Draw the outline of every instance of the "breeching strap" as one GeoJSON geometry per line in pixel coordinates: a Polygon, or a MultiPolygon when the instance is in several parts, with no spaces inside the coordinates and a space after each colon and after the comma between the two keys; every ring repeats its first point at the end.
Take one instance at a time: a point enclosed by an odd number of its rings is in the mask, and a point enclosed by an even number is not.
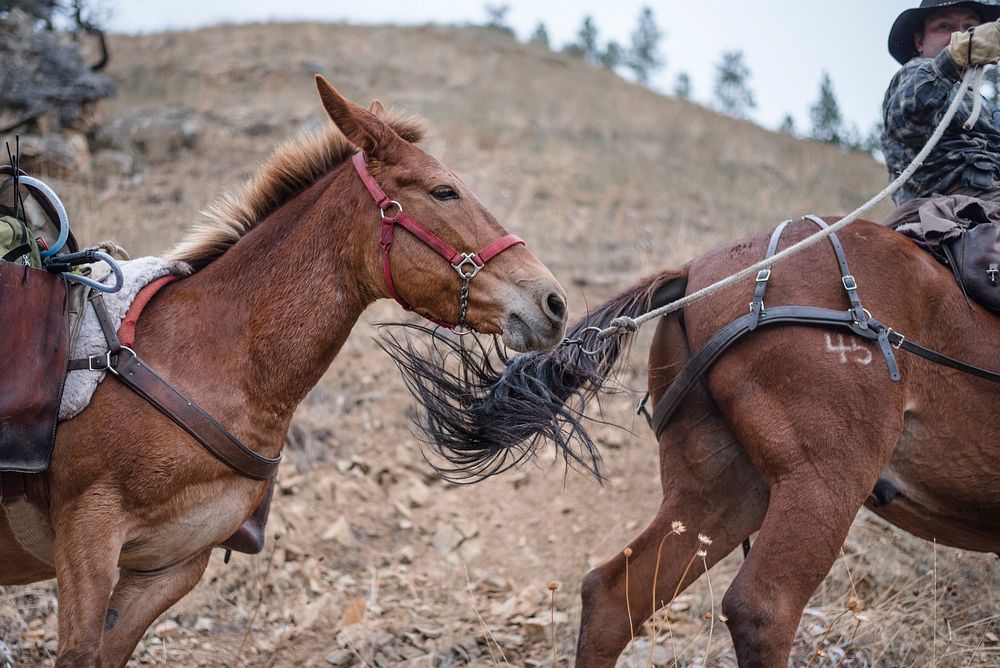
{"type": "MultiPolygon", "coordinates": [[[[496,240],[477,252],[471,253],[458,251],[411,216],[405,213],[399,202],[390,198],[367,170],[364,154],[359,152],[354,154],[352,162],[362,182],[380,210],[382,223],[380,237],[384,281],[389,295],[407,311],[415,311],[414,307],[399,295],[393,283],[390,262],[390,253],[394,239],[395,226],[400,225],[449,262],[464,282],[471,281],[491,258],[516,245],[524,245],[524,241],[515,235],[509,234],[496,240]]],[[[423,317],[438,325],[451,329],[461,326],[465,326],[465,322],[447,323],[421,312],[423,317]]]]}
{"type": "MultiPolygon", "coordinates": [[[[682,298],[634,318],[621,316],[613,320],[609,326],[597,333],[597,339],[602,340],[613,335],[637,331],[640,326],[649,320],[675,312],[694,302],[709,296],[741,280],[782,261],[802,251],[852,223],[902,187],[916,171],[938,143],[964,101],[965,94],[973,80],[979,76],[980,67],[967,70],[947,109],[929,140],[906,169],[902,172],[883,190],[860,207],[834,224],[811,235],[776,254],[773,258],[767,258],[682,298]]],[[[969,122],[975,123],[977,110],[973,109],[969,122]]]]}

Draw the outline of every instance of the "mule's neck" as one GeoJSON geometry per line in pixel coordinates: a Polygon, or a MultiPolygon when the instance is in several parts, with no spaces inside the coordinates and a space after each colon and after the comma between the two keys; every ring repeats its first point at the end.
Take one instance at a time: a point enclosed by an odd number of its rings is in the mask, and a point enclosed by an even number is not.
{"type": "Polygon", "coordinates": [[[378,212],[349,162],[286,203],[232,246],[224,254],[193,277],[222,313],[233,314],[231,323],[221,323],[222,335],[236,338],[229,348],[247,356],[237,379],[248,399],[279,420],[287,419],[331,364],[363,310],[384,292],[376,282],[378,212]]]}

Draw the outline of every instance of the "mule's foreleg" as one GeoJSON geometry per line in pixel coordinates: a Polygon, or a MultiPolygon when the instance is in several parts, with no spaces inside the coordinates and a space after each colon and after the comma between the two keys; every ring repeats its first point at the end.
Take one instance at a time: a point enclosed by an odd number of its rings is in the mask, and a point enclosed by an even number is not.
{"type": "Polygon", "coordinates": [[[86,494],[53,515],[55,537],[54,554],[59,597],[57,668],[91,668],[100,666],[101,646],[107,604],[114,585],[118,560],[125,533],[120,511],[115,512],[107,496],[99,494],[86,494]]]}
{"type": "Polygon", "coordinates": [[[661,447],[661,463],[665,494],[657,515],[641,535],[629,543],[628,571],[626,588],[626,558],[623,552],[586,575],[581,588],[583,607],[576,661],[580,668],[613,667],[623,648],[653,613],[702,574],[705,567],[696,555],[699,548],[707,551],[706,562],[709,567],[733,550],[760,525],[767,502],[767,487],[710,403],[698,403],[696,407],[690,406],[664,434],[661,447]],[[674,529],[674,522],[681,522],[687,530],[680,534],[674,529]],[[698,533],[712,540],[711,545],[699,542],[698,533]],[[654,605],[654,573],[656,585],[654,605]]]}
{"type": "Polygon", "coordinates": [[[206,569],[212,550],[208,549],[182,562],[154,572],[140,572],[122,569],[107,610],[103,648],[103,668],[123,667],[128,661],[135,647],[147,629],[157,617],[190,591],[198,582],[206,569]]]}

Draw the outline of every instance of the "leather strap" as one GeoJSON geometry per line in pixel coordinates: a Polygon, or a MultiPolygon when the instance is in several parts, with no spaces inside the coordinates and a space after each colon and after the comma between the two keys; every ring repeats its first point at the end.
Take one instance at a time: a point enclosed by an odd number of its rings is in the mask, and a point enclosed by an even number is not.
{"type": "MultiPolygon", "coordinates": [[[[689,391],[715,361],[732,345],[750,331],[751,313],[731,322],[716,333],[688,360],[657,403],[650,421],[650,426],[659,438],[668,421],[689,391]]],[[[789,306],[770,307],[759,317],[759,327],[780,323],[819,325],[832,325],[851,328],[854,319],[849,312],[815,307],[789,306]]]]}
{"type": "MultiPolygon", "coordinates": [[[[266,480],[274,475],[283,457],[268,458],[255,453],[207,413],[142,362],[131,348],[123,346],[110,320],[102,293],[93,290],[90,299],[109,346],[109,352],[101,356],[71,361],[69,369],[107,370],[183,429],[213,455],[240,474],[253,479],[266,480]]],[[[153,296],[149,294],[139,309],[153,296]]],[[[165,285],[166,281],[161,283],[154,290],[165,285]]]]}
{"type": "MultiPolygon", "coordinates": [[[[895,348],[901,348],[937,364],[951,368],[992,382],[1000,382],[1000,372],[988,370],[966,363],[920,345],[907,339],[900,333],[890,328],[886,328],[879,324],[885,330],[888,343],[895,348]]],[[[870,325],[875,321],[869,320],[870,325]]]]}
{"type": "MultiPolygon", "coordinates": [[[[844,249],[836,233],[831,233],[828,238],[835,252],[842,278],[842,284],[849,299],[856,322],[864,329],[867,319],[857,293],[857,283],[849,269],[844,249]]],[[[811,214],[802,217],[817,224],[821,229],[825,230],[829,228],[828,224],[817,216],[811,214]]]]}
{"type": "Polygon", "coordinates": [[[109,370],[121,381],[183,429],[213,455],[228,466],[244,476],[258,480],[266,480],[272,477],[283,457],[268,458],[253,452],[213,418],[142,362],[131,349],[123,348],[109,370]]]}
{"type": "MultiPolygon", "coordinates": [[[[515,245],[524,245],[524,241],[515,235],[509,234],[496,240],[476,253],[464,253],[457,250],[404,211],[399,203],[388,196],[367,170],[364,154],[359,152],[353,155],[352,162],[362,182],[381,211],[382,221],[380,232],[380,245],[382,249],[383,276],[389,295],[407,311],[415,311],[414,307],[401,297],[394,286],[391,270],[390,253],[393,244],[396,225],[400,225],[449,262],[464,280],[471,280],[485,265],[492,258],[515,245]],[[397,210],[393,216],[386,215],[394,206],[397,210]]],[[[446,323],[421,312],[422,317],[451,330],[464,323],[446,323]]]]}
{"type": "MultiPolygon", "coordinates": [[[[771,273],[771,267],[769,266],[758,272],[756,279],[756,285],[754,295],[750,305],[750,311],[751,317],[749,323],[750,330],[756,329],[760,316],[764,311],[763,299],[771,273]]],[[[776,251],[781,236],[784,230],[791,220],[785,220],[777,226],[771,235],[766,253],[765,258],[773,257],[776,251]]]]}

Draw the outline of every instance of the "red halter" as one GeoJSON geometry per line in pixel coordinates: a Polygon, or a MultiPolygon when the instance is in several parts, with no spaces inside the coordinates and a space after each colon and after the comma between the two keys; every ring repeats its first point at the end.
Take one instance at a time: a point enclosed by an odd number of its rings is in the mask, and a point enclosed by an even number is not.
{"type": "Polygon", "coordinates": [[[476,253],[459,252],[416,220],[404,212],[399,202],[389,198],[367,170],[363,153],[359,152],[354,154],[352,161],[359,176],[380,210],[382,221],[380,239],[382,249],[383,273],[388,293],[407,311],[414,311],[413,307],[404,300],[394,288],[390,266],[390,250],[392,246],[394,230],[397,224],[403,227],[448,261],[464,281],[460,299],[460,322],[456,324],[447,323],[423,314],[430,321],[447,328],[466,327],[465,316],[468,283],[474,278],[490,259],[513,246],[525,243],[518,236],[509,234],[491,243],[476,253]],[[394,215],[388,217],[387,213],[394,206],[397,210],[394,215]]]}

